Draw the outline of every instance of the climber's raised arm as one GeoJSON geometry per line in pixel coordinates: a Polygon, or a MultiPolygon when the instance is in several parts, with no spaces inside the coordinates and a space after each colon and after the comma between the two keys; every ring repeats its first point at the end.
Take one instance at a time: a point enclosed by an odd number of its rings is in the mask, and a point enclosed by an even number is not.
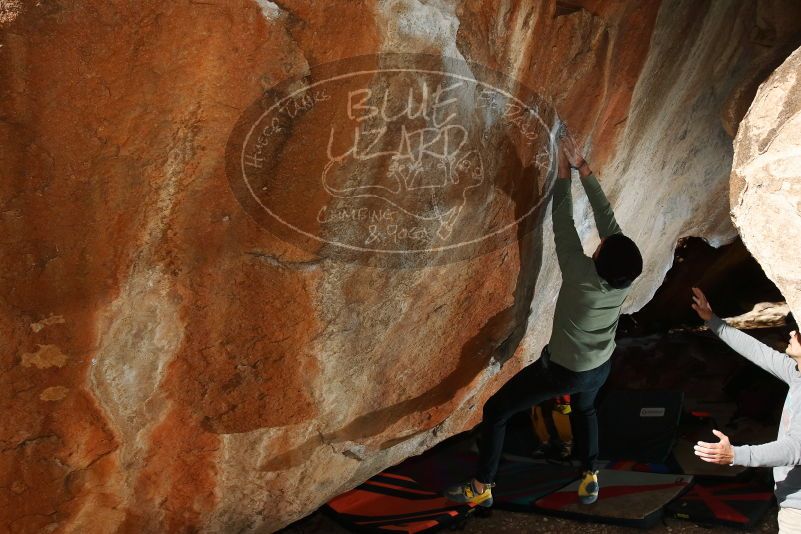
{"type": "Polygon", "coordinates": [[[579,171],[581,181],[593,211],[597,229],[601,239],[622,232],[616,221],[613,210],[598,181],[578,147],[574,138],[568,132],[563,138],[563,143],[570,165],[579,171]]]}
{"type": "Polygon", "coordinates": [[[578,273],[582,266],[588,259],[584,253],[580,239],[576,229],[573,217],[573,209],[571,189],[571,174],[569,162],[563,146],[559,145],[559,159],[557,179],[554,188],[552,204],[552,218],[556,253],[563,279],[571,279],[578,273]]]}

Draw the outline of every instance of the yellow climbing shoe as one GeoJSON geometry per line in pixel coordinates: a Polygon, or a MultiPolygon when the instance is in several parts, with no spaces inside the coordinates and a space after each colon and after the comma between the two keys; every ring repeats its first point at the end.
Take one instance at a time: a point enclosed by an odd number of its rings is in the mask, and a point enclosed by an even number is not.
{"type": "Polygon", "coordinates": [[[490,507],[493,503],[493,499],[491,489],[495,484],[484,484],[484,491],[480,493],[477,492],[471,481],[447,488],[443,495],[446,498],[452,501],[462,503],[469,503],[484,507],[490,507]]]}
{"type": "Polygon", "coordinates": [[[593,504],[597,499],[599,494],[598,471],[585,471],[578,489],[578,493],[579,501],[583,504],[593,504]]]}

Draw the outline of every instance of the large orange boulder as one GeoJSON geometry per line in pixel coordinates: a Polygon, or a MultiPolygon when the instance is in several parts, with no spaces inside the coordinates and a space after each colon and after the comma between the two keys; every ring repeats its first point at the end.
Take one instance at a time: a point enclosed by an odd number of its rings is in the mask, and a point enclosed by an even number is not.
{"type": "MultiPolygon", "coordinates": [[[[563,120],[584,145],[626,232],[641,245],[647,265],[626,306],[630,312],[647,303],[669,267],[678,237],[697,234],[716,244],[732,240],[727,191],[732,152],[729,133],[757,76],[794,35],[793,2],[600,1],[461,2],[260,0],[144,2],[78,0],[30,2],[0,1],[0,193],[3,245],[0,260],[0,522],[11,532],[235,532],[276,530],[387,467],[477,423],[483,401],[519,368],[535,360],[550,334],[552,306],[560,284],[547,208],[552,181],[554,137],[563,120]]],[[[589,251],[597,242],[585,198],[576,188],[576,219],[589,251]]]]}

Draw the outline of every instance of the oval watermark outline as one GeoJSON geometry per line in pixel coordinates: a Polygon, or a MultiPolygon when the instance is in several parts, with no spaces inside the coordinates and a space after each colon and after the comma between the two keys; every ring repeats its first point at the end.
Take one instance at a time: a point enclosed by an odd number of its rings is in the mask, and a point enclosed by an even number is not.
{"type": "MultiPolygon", "coordinates": [[[[440,75],[476,84],[497,92],[521,105],[523,109],[531,113],[541,125],[544,131],[548,133],[548,150],[550,162],[546,176],[546,183],[552,182],[555,171],[555,142],[560,122],[557,114],[554,126],[548,127],[537,112],[517,97],[505,90],[475,78],[445,71],[415,68],[401,68],[391,67],[375,69],[355,71],[319,80],[296,90],[280,99],[263,112],[253,123],[244,138],[240,152],[239,165],[241,177],[251,196],[266,213],[286,227],[302,235],[322,243],[361,253],[396,254],[412,254],[416,255],[448,251],[482,243],[491,238],[508,232],[534,213],[550,196],[544,195],[524,214],[500,228],[476,238],[438,247],[407,250],[377,249],[361,247],[337,241],[331,241],[303,230],[286,221],[265,205],[253,190],[245,172],[245,150],[253,132],[265,117],[282,104],[300,93],[305,93],[319,85],[356,76],[390,72],[420,73],[428,75],[440,75]]],[[[442,56],[443,60],[470,65],[469,62],[459,59],[442,56]]],[[[515,79],[517,85],[527,87],[515,79]]],[[[289,80],[280,81],[276,86],[289,80]]],[[[501,75],[498,71],[493,71],[501,75]]]]}

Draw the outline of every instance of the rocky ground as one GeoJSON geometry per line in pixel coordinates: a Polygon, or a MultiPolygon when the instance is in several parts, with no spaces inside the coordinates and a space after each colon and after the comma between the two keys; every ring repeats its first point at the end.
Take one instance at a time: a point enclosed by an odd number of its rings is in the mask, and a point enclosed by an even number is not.
{"type": "MultiPolygon", "coordinates": [[[[477,518],[468,522],[462,533],[472,533],[496,532],[554,534],[589,533],[609,533],[642,532],[642,530],[617,526],[577,522],[534,514],[519,513],[496,510],[488,517],[477,518]]],[[[319,511],[279,532],[283,534],[305,534],[320,533],[343,534],[350,532],[340,526],[329,517],[319,511]]],[[[665,519],[663,524],[647,531],[655,533],[699,533],[712,531],[723,533],[733,532],[742,533],[744,530],[722,527],[711,528],[676,519],[665,519]]],[[[768,513],[764,520],[748,532],[778,532],[778,526],[775,509],[768,513]]]]}

